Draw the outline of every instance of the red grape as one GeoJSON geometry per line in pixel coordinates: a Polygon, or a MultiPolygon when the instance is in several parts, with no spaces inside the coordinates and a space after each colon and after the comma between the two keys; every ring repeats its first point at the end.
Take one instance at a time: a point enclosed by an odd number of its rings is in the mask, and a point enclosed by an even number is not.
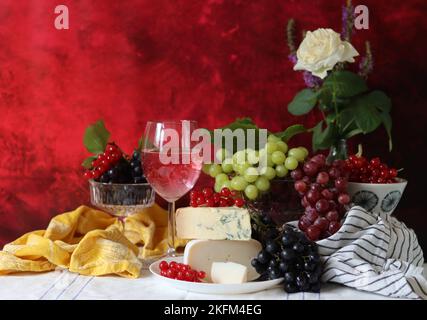
{"type": "Polygon", "coordinates": [[[340,228],[341,227],[340,223],[336,221],[331,221],[329,225],[328,230],[331,234],[335,234],[340,228]]]}
{"type": "Polygon", "coordinates": [[[323,172],[318,173],[317,177],[316,182],[323,185],[327,184],[329,181],[329,177],[328,173],[321,171],[323,172]]]}
{"type": "Polygon", "coordinates": [[[332,222],[333,221],[338,221],[339,217],[338,212],[336,210],[333,210],[329,211],[326,215],[326,219],[327,219],[332,222]]]}
{"type": "Polygon", "coordinates": [[[332,200],[334,198],[334,194],[328,189],[324,189],[321,193],[321,194],[324,198],[328,200],[332,200]]]}
{"type": "Polygon", "coordinates": [[[306,231],[306,234],[311,241],[315,241],[319,238],[321,231],[319,227],[314,225],[312,225],[308,227],[306,231]]]}
{"type": "Polygon", "coordinates": [[[305,182],[301,180],[299,180],[295,182],[294,186],[296,191],[303,193],[307,190],[307,186],[305,182]]]}
{"type": "Polygon", "coordinates": [[[308,220],[312,223],[319,217],[319,215],[315,208],[311,207],[307,207],[305,210],[305,215],[308,220]]]}
{"type": "Polygon", "coordinates": [[[298,168],[294,170],[291,173],[291,178],[295,181],[300,180],[302,179],[304,175],[302,170],[298,168]]]}
{"type": "Polygon", "coordinates": [[[350,196],[348,194],[344,193],[343,193],[338,196],[338,202],[343,205],[348,204],[350,201],[350,196]]]}
{"type": "Polygon", "coordinates": [[[315,163],[320,167],[324,166],[326,161],[326,157],[322,154],[319,154],[312,157],[310,161],[314,162],[315,163]]]}
{"type": "Polygon", "coordinates": [[[337,190],[342,191],[346,191],[348,183],[347,184],[347,179],[343,178],[344,177],[340,177],[335,180],[335,186],[337,190]]]}
{"type": "Polygon", "coordinates": [[[317,212],[322,213],[323,213],[327,212],[329,208],[329,204],[327,200],[325,199],[321,199],[317,201],[315,207],[316,205],[316,208],[317,212]]]}
{"type": "Polygon", "coordinates": [[[328,230],[329,222],[329,220],[327,218],[323,217],[318,217],[313,224],[314,226],[318,226],[322,232],[328,230]]]}
{"type": "Polygon", "coordinates": [[[318,171],[318,167],[316,163],[312,162],[306,162],[303,166],[304,173],[308,176],[314,176],[317,172],[318,171]]]}
{"type": "Polygon", "coordinates": [[[317,204],[316,203],[320,198],[320,193],[318,191],[314,190],[309,190],[306,195],[306,197],[309,203],[313,205],[317,204]]]}

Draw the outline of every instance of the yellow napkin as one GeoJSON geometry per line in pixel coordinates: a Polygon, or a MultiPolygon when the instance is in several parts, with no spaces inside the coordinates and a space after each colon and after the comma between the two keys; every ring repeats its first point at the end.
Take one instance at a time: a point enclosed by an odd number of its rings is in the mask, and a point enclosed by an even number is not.
{"type": "MultiPolygon", "coordinates": [[[[80,206],[76,210],[58,215],[51,220],[47,229],[30,232],[3,247],[3,251],[0,251],[0,275],[18,272],[41,272],[53,270],[57,267],[68,268],[70,271],[85,275],[98,275],[115,274],[126,277],[135,278],[139,277],[142,264],[140,259],[164,253],[167,248],[167,212],[155,204],[155,205],[125,219],[124,224],[107,213],[84,206],[80,206]]],[[[184,246],[187,242],[178,239],[175,247],[184,246]]]]}

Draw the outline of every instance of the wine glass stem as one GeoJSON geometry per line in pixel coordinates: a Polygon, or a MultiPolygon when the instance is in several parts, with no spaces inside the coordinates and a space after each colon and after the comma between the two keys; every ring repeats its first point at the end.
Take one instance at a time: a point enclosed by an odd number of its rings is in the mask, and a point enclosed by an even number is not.
{"type": "Polygon", "coordinates": [[[169,202],[168,205],[168,250],[167,255],[170,256],[174,256],[176,255],[175,248],[175,202],[169,202]]]}

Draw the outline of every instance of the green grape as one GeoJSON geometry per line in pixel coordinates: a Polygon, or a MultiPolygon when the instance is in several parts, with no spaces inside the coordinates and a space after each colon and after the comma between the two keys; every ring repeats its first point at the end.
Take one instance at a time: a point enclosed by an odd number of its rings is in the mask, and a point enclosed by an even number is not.
{"type": "Polygon", "coordinates": [[[215,182],[219,184],[220,185],[222,185],[224,182],[229,180],[228,176],[224,173],[222,173],[218,174],[215,178],[215,182]]]}
{"type": "Polygon", "coordinates": [[[237,173],[243,176],[248,168],[252,167],[251,166],[249,163],[245,162],[241,164],[237,164],[236,167],[237,170],[235,170],[237,173]]]}
{"type": "Polygon", "coordinates": [[[246,158],[246,154],[245,150],[239,150],[241,151],[237,151],[232,157],[233,161],[233,163],[240,164],[245,162],[246,158]]]}
{"type": "Polygon", "coordinates": [[[220,165],[216,164],[212,164],[209,169],[209,173],[212,178],[215,178],[218,174],[222,173],[222,169],[220,165]]]}
{"type": "Polygon", "coordinates": [[[270,186],[270,183],[268,179],[262,176],[256,180],[255,185],[260,191],[265,191],[269,190],[270,186]]]}
{"type": "Polygon", "coordinates": [[[202,169],[203,173],[207,174],[208,175],[210,174],[209,171],[211,164],[203,164],[202,169]]]}
{"type": "Polygon", "coordinates": [[[248,167],[250,168],[247,168],[244,175],[244,179],[248,182],[251,183],[256,181],[258,177],[258,171],[257,169],[253,167],[248,167]]]}
{"type": "Polygon", "coordinates": [[[276,142],[276,143],[282,140],[278,137],[272,134],[270,134],[267,139],[268,142],[276,142]]]}
{"type": "Polygon", "coordinates": [[[288,169],[283,165],[279,165],[275,167],[275,169],[277,177],[283,178],[283,177],[287,176],[288,172],[288,169]]]}
{"type": "MultiPolygon", "coordinates": [[[[305,156],[305,152],[299,148],[293,148],[288,151],[288,157],[292,157],[296,159],[296,160],[300,162],[304,161],[305,156]]],[[[293,169],[288,168],[288,169],[293,170],[293,169]]]]}
{"type": "Polygon", "coordinates": [[[289,157],[285,160],[285,167],[289,170],[293,170],[297,168],[298,167],[298,163],[297,159],[291,156],[287,156],[289,157]]]}
{"type": "Polygon", "coordinates": [[[229,174],[227,173],[231,173],[233,170],[232,160],[230,159],[226,159],[222,162],[221,167],[223,172],[229,174]]]}
{"type": "Polygon", "coordinates": [[[271,158],[273,163],[277,165],[283,164],[284,163],[286,158],[285,154],[281,151],[276,151],[272,153],[271,158]]]}
{"type": "Polygon", "coordinates": [[[276,143],[279,151],[283,151],[281,152],[286,153],[288,150],[288,146],[284,141],[280,141],[276,143]]]}
{"type": "Polygon", "coordinates": [[[258,191],[257,187],[252,184],[250,184],[245,188],[244,192],[247,198],[251,200],[255,200],[258,196],[258,191]]]}
{"type": "Polygon", "coordinates": [[[259,161],[259,152],[251,149],[248,149],[246,153],[247,153],[247,159],[249,163],[249,164],[253,165],[258,163],[259,161]]]}
{"type": "Polygon", "coordinates": [[[243,177],[239,176],[235,176],[231,181],[231,188],[234,190],[239,191],[243,191],[246,187],[248,183],[247,182],[243,177]]]}
{"type": "Polygon", "coordinates": [[[304,147],[298,147],[298,149],[302,150],[304,153],[304,158],[305,158],[309,155],[309,151],[304,147]]]}
{"type": "Polygon", "coordinates": [[[261,173],[262,175],[263,176],[269,180],[270,180],[274,179],[276,175],[276,170],[271,167],[265,167],[261,169],[261,173]]]}
{"type": "Polygon", "coordinates": [[[229,152],[225,149],[221,148],[216,151],[216,159],[221,162],[222,162],[226,159],[230,157],[229,154],[229,152]]]}
{"type": "Polygon", "coordinates": [[[268,154],[272,154],[273,152],[278,150],[277,143],[275,142],[267,142],[266,147],[267,152],[268,154]]]}
{"type": "Polygon", "coordinates": [[[222,188],[222,184],[215,183],[214,187],[214,191],[217,193],[218,193],[220,192],[222,188]]]}
{"type": "Polygon", "coordinates": [[[223,182],[221,186],[220,191],[224,188],[232,189],[232,186],[231,181],[228,180],[228,181],[223,182]]]}

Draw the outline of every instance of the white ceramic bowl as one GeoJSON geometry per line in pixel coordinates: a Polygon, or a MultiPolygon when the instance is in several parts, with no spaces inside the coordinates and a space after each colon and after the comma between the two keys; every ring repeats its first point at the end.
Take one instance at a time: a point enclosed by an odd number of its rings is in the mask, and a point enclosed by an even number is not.
{"type": "Polygon", "coordinates": [[[407,181],[403,179],[397,178],[398,182],[387,184],[378,184],[364,183],[348,182],[348,192],[351,198],[351,202],[362,207],[371,212],[380,213],[392,214],[400,200],[405,188],[407,184],[407,181]]]}

